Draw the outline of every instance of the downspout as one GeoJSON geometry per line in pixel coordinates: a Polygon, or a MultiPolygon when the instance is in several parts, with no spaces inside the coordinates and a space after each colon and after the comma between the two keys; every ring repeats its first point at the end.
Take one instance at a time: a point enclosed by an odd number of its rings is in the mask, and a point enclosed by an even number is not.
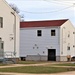
{"type": "Polygon", "coordinates": [[[63,27],[62,30],[62,49],[61,54],[63,54],[63,27]]]}
{"type": "Polygon", "coordinates": [[[14,24],[13,28],[14,38],[14,56],[16,56],[16,20],[15,11],[10,13],[14,16],[14,24]]]}

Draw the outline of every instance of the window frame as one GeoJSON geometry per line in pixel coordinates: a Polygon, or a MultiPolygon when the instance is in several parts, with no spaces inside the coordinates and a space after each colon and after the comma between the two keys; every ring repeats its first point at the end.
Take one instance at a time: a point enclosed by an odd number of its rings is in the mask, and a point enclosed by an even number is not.
{"type": "Polygon", "coordinates": [[[40,37],[42,36],[42,30],[37,30],[37,36],[40,37]]]}
{"type": "Polygon", "coordinates": [[[0,28],[3,28],[3,17],[0,17],[0,28]]]}
{"type": "Polygon", "coordinates": [[[51,36],[56,36],[56,30],[55,29],[51,29],[51,36]],[[54,31],[54,32],[53,33],[53,31],[54,31]]]}

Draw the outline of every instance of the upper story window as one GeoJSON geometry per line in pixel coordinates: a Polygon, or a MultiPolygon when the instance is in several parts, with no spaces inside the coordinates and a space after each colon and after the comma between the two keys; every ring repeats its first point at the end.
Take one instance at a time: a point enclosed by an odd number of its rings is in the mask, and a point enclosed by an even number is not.
{"type": "Polygon", "coordinates": [[[0,17],[0,28],[3,28],[3,17],[0,17]]]}
{"type": "Polygon", "coordinates": [[[55,30],[51,30],[51,36],[55,36],[56,35],[56,31],[55,30]]]}
{"type": "Polygon", "coordinates": [[[37,30],[37,36],[42,36],[42,30],[37,30]]]}

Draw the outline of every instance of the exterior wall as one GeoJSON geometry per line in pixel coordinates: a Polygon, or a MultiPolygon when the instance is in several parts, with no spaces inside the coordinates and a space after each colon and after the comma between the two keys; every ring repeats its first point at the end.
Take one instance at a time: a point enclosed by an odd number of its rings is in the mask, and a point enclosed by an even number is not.
{"type": "MultiPolygon", "coordinates": [[[[3,42],[4,40],[4,52],[14,52],[14,41],[15,40],[10,38],[13,37],[14,38],[14,18],[13,14],[10,13],[13,12],[14,12],[10,7],[5,1],[6,0],[0,0],[0,11],[1,9],[0,13],[0,17],[3,17],[3,28],[0,28],[0,36],[2,39],[3,42]]],[[[16,53],[17,51],[16,57],[19,57],[19,24],[20,20],[19,22],[19,17],[15,12],[16,20],[16,53]]]]}
{"type": "Polygon", "coordinates": [[[60,35],[60,56],[61,56],[60,60],[62,61],[67,61],[69,55],[70,56],[72,57],[75,56],[75,47],[72,46],[75,46],[75,34],[72,33],[75,32],[75,30],[73,26],[69,20],[61,26],[60,35]],[[68,46],[70,46],[70,50],[67,49],[68,46]],[[69,34],[70,37],[68,37],[69,34]],[[64,59],[65,59],[66,60],[64,60],[64,59]]]}
{"type": "Polygon", "coordinates": [[[29,59],[34,60],[32,59],[39,60],[46,60],[47,62],[48,58],[48,49],[56,49],[56,56],[59,56],[60,54],[60,40],[59,42],[60,34],[59,36],[60,32],[58,31],[60,31],[59,27],[47,27],[49,28],[45,27],[47,28],[43,27],[38,27],[34,28],[21,28],[20,33],[20,57],[27,57],[27,60],[31,60],[29,59]],[[51,36],[51,29],[55,29],[56,31],[56,36],[51,36]],[[37,36],[37,30],[42,30],[42,36],[40,37],[37,36]],[[41,55],[41,59],[40,57],[41,55]]]}

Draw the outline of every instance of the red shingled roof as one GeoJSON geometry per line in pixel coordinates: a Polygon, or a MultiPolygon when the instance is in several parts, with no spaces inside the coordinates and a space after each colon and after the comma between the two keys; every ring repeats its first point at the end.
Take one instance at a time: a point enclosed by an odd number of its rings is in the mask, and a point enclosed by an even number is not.
{"type": "Polygon", "coordinates": [[[35,27],[45,27],[56,26],[60,26],[65,23],[68,19],[63,19],[65,20],[55,20],[43,21],[34,21],[24,22],[20,22],[20,28],[24,28],[35,27]]]}

